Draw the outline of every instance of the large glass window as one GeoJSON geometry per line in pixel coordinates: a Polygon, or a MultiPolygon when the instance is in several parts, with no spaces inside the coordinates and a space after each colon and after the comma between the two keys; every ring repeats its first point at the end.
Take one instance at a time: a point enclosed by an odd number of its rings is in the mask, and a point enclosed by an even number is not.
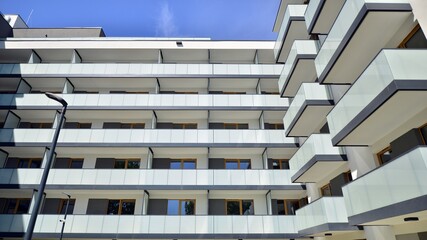
{"type": "Polygon", "coordinates": [[[5,203],[3,209],[0,209],[1,210],[0,212],[4,214],[24,214],[28,213],[31,200],[30,198],[19,198],[15,199],[5,199],[5,203]]]}
{"type": "Polygon", "coordinates": [[[227,215],[254,215],[254,207],[253,200],[226,200],[226,210],[227,215]]]}
{"type": "Polygon", "coordinates": [[[116,215],[132,215],[134,214],[135,204],[135,200],[133,199],[122,199],[118,200],[109,200],[108,205],[107,214],[116,215]]]}
{"type": "Polygon", "coordinates": [[[63,128],[68,129],[90,129],[92,124],[91,123],[87,123],[71,122],[67,122],[65,123],[63,128]]]}
{"type": "Polygon", "coordinates": [[[392,157],[391,156],[392,151],[390,147],[387,147],[387,148],[383,150],[379,153],[377,155],[379,163],[379,165],[382,165],[390,161],[392,157]]]}
{"type": "Polygon", "coordinates": [[[40,158],[19,158],[18,161],[17,168],[41,168],[42,159],[40,158]]]}
{"type": "Polygon", "coordinates": [[[296,199],[289,199],[287,200],[277,200],[278,211],[278,215],[295,215],[296,210],[300,208],[300,200],[296,199]]]}
{"type": "Polygon", "coordinates": [[[114,168],[119,169],[139,169],[140,167],[140,159],[115,159],[114,166],[114,168]]]}
{"type": "Polygon", "coordinates": [[[332,193],[330,184],[329,183],[327,184],[321,188],[322,197],[323,196],[332,196],[332,193]]]}
{"type": "Polygon", "coordinates": [[[195,215],[195,200],[187,200],[189,199],[183,200],[178,200],[174,199],[172,200],[168,200],[167,214],[170,215],[195,215]]]}
{"type": "Polygon", "coordinates": [[[225,169],[251,169],[251,166],[250,159],[225,159],[225,169]]]}
{"type": "Polygon", "coordinates": [[[170,169],[196,169],[196,159],[172,159],[170,162],[170,169]]]}
{"type": "Polygon", "coordinates": [[[423,32],[419,25],[417,25],[408,35],[402,42],[399,46],[399,48],[427,48],[427,41],[426,37],[423,32]]]}
{"type": "Polygon", "coordinates": [[[289,169],[289,160],[287,159],[272,159],[272,168],[275,169],[289,169]]]}
{"type": "Polygon", "coordinates": [[[197,123],[173,123],[173,129],[197,129],[197,123]]]}

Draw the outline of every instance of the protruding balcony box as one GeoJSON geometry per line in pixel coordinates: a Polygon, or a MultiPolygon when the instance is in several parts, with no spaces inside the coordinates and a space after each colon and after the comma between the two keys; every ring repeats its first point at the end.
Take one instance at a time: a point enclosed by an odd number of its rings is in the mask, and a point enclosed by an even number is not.
{"type": "MultiPolygon", "coordinates": [[[[412,10],[408,0],[353,0],[351,1],[346,1],[332,27],[315,60],[317,73],[320,83],[329,84],[352,84],[360,75],[367,66],[382,48],[396,48],[406,35],[412,30],[416,23],[413,21],[412,10]]],[[[336,4],[335,1],[328,1],[331,4],[336,4]]]]}
{"type": "MultiPolygon", "coordinates": [[[[295,139],[286,137],[283,131],[271,130],[234,130],[190,129],[179,130],[177,129],[62,129],[58,141],[58,146],[69,147],[87,147],[91,146],[102,147],[174,147],[243,147],[274,147],[289,148],[293,149],[299,147],[295,139]]],[[[0,129],[0,146],[50,146],[52,138],[55,129],[0,129]]]]}
{"type": "MultiPolygon", "coordinates": [[[[140,215],[68,215],[64,231],[64,237],[71,238],[83,238],[87,239],[96,238],[147,239],[174,238],[181,239],[202,238],[206,239],[223,238],[237,238],[241,237],[252,238],[297,238],[298,234],[295,226],[296,216],[264,216],[260,215],[226,216],[208,216],[204,215],[182,216],[140,215]]],[[[0,214],[0,237],[22,237],[25,232],[30,215],[12,214],[0,214]]],[[[38,216],[34,232],[34,238],[57,238],[61,230],[63,215],[44,215],[42,214],[38,216]]]]}
{"type": "Polygon", "coordinates": [[[424,125],[426,118],[427,104],[425,104],[427,97],[427,50],[412,50],[397,49],[393,50],[382,50],[375,59],[348,91],[329,114],[327,117],[333,144],[336,145],[372,145],[380,140],[388,140],[389,143],[394,139],[384,139],[391,134],[396,137],[401,135],[408,131],[411,127],[424,125]],[[404,122],[406,125],[402,126],[404,122]]]}
{"type": "MultiPolygon", "coordinates": [[[[348,214],[349,223],[352,225],[360,224],[367,225],[392,225],[403,224],[406,217],[418,217],[420,221],[426,220],[425,213],[427,209],[427,147],[423,146],[414,149],[402,155],[380,167],[356,179],[342,188],[348,214]]],[[[425,229],[424,223],[423,227],[425,229]]]]}
{"type": "Polygon", "coordinates": [[[299,39],[301,40],[309,38],[306,27],[304,19],[304,14],[308,5],[288,5],[286,9],[285,13],[275,45],[274,50],[275,57],[277,62],[284,63],[287,58],[290,51],[292,45],[295,40],[299,39]]]}
{"type": "Polygon", "coordinates": [[[290,169],[296,172],[292,177],[292,182],[298,182],[302,183],[311,182],[318,182],[328,175],[340,168],[346,164],[347,158],[344,149],[340,147],[334,147],[332,144],[330,134],[312,134],[291,158],[289,163],[290,165],[290,169]]]}
{"type": "Polygon", "coordinates": [[[286,61],[279,80],[279,86],[280,92],[282,97],[294,97],[302,83],[308,83],[313,82],[317,79],[317,75],[316,70],[314,64],[314,60],[317,54],[318,50],[318,46],[317,41],[311,40],[296,40],[293,44],[288,57],[286,61]]]}
{"type": "MultiPolygon", "coordinates": [[[[226,95],[204,94],[57,94],[67,101],[69,110],[74,109],[80,110],[95,109],[140,110],[234,110],[238,108],[240,110],[277,110],[286,111],[289,105],[289,100],[275,95],[226,95]]],[[[59,109],[60,104],[48,98],[43,94],[36,94],[31,93],[27,94],[0,94],[0,109],[59,109]]]]}
{"type": "Polygon", "coordinates": [[[348,224],[347,213],[343,197],[323,197],[301,208],[296,211],[297,220],[298,232],[301,236],[325,236],[325,233],[330,233],[344,231],[354,231],[358,230],[356,226],[351,226],[348,224]]]}
{"type": "Polygon", "coordinates": [[[273,29],[274,32],[279,32],[280,30],[281,25],[283,21],[284,16],[288,5],[292,5],[303,4],[307,0],[281,0],[280,3],[278,11],[276,17],[273,29]]]}
{"type": "MultiPolygon", "coordinates": [[[[193,170],[189,169],[183,170],[171,169],[129,169],[125,170],[121,169],[51,169],[47,183],[47,189],[54,189],[63,188],[72,189],[131,190],[172,190],[176,189],[195,190],[259,190],[263,189],[268,190],[283,190],[304,191],[304,186],[300,184],[291,183],[291,176],[296,172],[289,170],[266,170],[262,169],[240,170],[223,170],[201,169],[193,170]]],[[[0,169],[0,188],[34,188],[39,184],[42,174],[43,169],[0,169]]]]}
{"type": "Polygon", "coordinates": [[[319,130],[325,122],[326,116],[333,106],[334,102],[329,92],[328,86],[320,85],[317,83],[303,83],[297,93],[283,119],[286,136],[291,136],[306,137],[319,130]]]}
{"type": "Polygon", "coordinates": [[[307,27],[309,33],[314,34],[328,34],[338,15],[346,0],[310,0],[307,9],[305,13],[305,19],[307,27]]]}

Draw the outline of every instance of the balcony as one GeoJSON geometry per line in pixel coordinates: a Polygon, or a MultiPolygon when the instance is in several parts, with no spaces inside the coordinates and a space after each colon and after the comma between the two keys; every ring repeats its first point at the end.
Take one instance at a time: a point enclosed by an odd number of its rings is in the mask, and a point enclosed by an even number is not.
{"type": "Polygon", "coordinates": [[[345,231],[356,231],[358,227],[354,226],[350,226],[348,223],[347,214],[343,197],[323,197],[296,211],[297,220],[298,232],[301,236],[320,236],[324,237],[326,233],[331,233],[345,231]]]}
{"type": "MultiPolygon", "coordinates": [[[[201,94],[197,95],[193,94],[58,94],[68,102],[68,109],[83,110],[87,109],[132,110],[229,110],[275,110],[286,111],[289,105],[289,100],[275,95],[213,95],[201,94]]],[[[44,94],[0,94],[0,109],[57,109],[61,106],[56,102],[47,98],[44,94]]]]}
{"type": "Polygon", "coordinates": [[[322,127],[326,120],[326,116],[333,107],[334,102],[329,93],[328,86],[323,86],[316,83],[303,83],[299,89],[288,110],[285,115],[283,120],[286,133],[286,136],[299,137],[306,137],[318,131],[322,127]]]}
{"type": "Polygon", "coordinates": [[[333,145],[372,145],[381,139],[385,142],[390,142],[396,137],[400,136],[415,126],[420,126],[426,122],[427,107],[424,103],[427,98],[427,62],[427,50],[409,50],[398,49],[394,50],[382,50],[370,65],[352,86],[329,114],[327,118],[332,138],[333,145]]]}
{"type": "Polygon", "coordinates": [[[282,97],[294,97],[302,83],[308,83],[313,82],[317,79],[317,75],[316,70],[314,64],[314,60],[317,54],[318,50],[317,41],[309,40],[296,40],[293,44],[290,51],[289,55],[286,61],[279,80],[279,89],[282,97]]]}
{"type": "Polygon", "coordinates": [[[427,220],[426,213],[427,207],[426,203],[427,199],[427,146],[416,148],[404,154],[392,161],[360,177],[343,187],[343,191],[350,224],[377,225],[395,225],[405,223],[404,217],[418,217],[420,221],[427,220]]]}
{"type": "Polygon", "coordinates": [[[274,48],[274,54],[277,62],[284,63],[287,58],[290,51],[292,45],[295,40],[303,40],[309,38],[306,28],[304,18],[304,14],[308,5],[288,5],[285,12],[278,35],[274,48]]]}
{"type": "Polygon", "coordinates": [[[279,76],[282,69],[282,65],[266,64],[139,64],[111,63],[89,64],[86,63],[72,64],[65,63],[61,64],[50,63],[48,64],[0,64],[0,77],[37,77],[42,78],[53,77],[84,78],[88,77],[91,78],[95,77],[106,78],[112,77],[117,78],[133,78],[138,77],[157,78],[175,78],[173,77],[185,78],[275,78],[279,76]]]}
{"type": "Polygon", "coordinates": [[[332,144],[330,134],[313,134],[307,139],[290,160],[290,169],[296,172],[292,177],[292,182],[298,182],[302,183],[311,182],[315,183],[320,181],[325,177],[337,170],[346,164],[347,158],[344,149],[340,147],[334,147],[332,144]]]}
{"type": "MultiPolygon", "coordinates": [[[[69,215],[65,226],[64,233],[64,238],[119,238],[123,239],[146,238],[211,238],[297,238],[297,233],[295,226],[295,216],[191,216],[161,216],[139,215],[69,215]]],[[[10,215],[4,214],[0,216],[0,237],[23,236],[30,217],[29,215],[10,215]]],[[[34,237],[39,238],[51,238],[58,237],[61,230],[62,224],[59,220],[63,218],[63,215],[39,215],[36,224],[34,231],[34,237]]]]}
{"type": "MultiPolygon", "coordinates": [[[[355,0],[353,1],[346,1],[334,23],[315,61],[316,68],[320,83],[327,84],[352,84],[360,75],[367,66],[382,48],[395,48],[405,36],[403,32],[410,32],[414,26],[413,16],[411,16],[411,7],[408,0],[355,0]],[[403,33],[401,36],[395,36],[398,31],[403,33]]],[[[335,1],[329,4],[336,4],[335,1]]]]}
{"type": "MultiPolygon", "coordinates": [[[[294,138],[285,137],[284,132],[277,130],[198,130],[189,129],[181,130],[175,129],[171,130],[167,129],[62,129],[58,141],[58,146],[69,147],[141,147],[267,147],[290,148],[297,148],[298,144],[294,138]]],[[[0,146],[50,146],[54,131],[54,129],[0,129],[0,146]]]]}
{"type": "MultiPolygon", "coordinates": [[[[129,169],[125,170],[119,169],[51,169],[47,183],[47,189],[55,189],[59,188],[74,189],[138,190],[174,190],[178,189],[191,190],[259,190],[263,189],[268,190],[304,190],[304,186],[299,184],[295,184],[291,182],[291,177],[295,171],[285,170],[222,170],[200,169],[195,170],[139,169],[129,169]]],[[[39,184],[42,174],[43,169],[3,169],[0,169],[0,186],[4,188],[13,188],[17,186],[21,188],[33,188],[39,184]]]]}
{"type": "Polygon", "coordinates": [[[305,13],[305,18],[308,31],[312,34],[328,34],[346,0],[329,1],[325,0],[311,0],[308,5],[307,10],[305,13]]]}

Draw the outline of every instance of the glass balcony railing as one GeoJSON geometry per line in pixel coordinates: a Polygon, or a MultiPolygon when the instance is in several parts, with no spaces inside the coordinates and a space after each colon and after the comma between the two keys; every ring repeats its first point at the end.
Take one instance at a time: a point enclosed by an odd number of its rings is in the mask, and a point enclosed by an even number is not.
{"type": "MultiPolygon", "coordinates": [[[[343,187],[343,193],[350,222],[352,216],[359,215],[357,222],[360,223],[374,221],[380,216],[387,217],[394,217],[411,213],[412,212],[405,212],[404,208],[397,207],[396,204],[427,195],[427,147],[423,146],[415,149],[404,154],[392,161],[356,179],[343,187]],[[387,213],[384,215],[378,213],[373,215],[374,219],[366,213],[377,209],[382,209],[387,213]],[[365,219],[364,214],[367,214],[365,219]]],[[[419,212],[427,210],[426,204],[415,204],[411,207],[419,208],[419,212]]],[[[407,202],[405,206],[410,207],[407,202]]]]}
{"type": "MultiPolygon", "coordinates": [[[[409,91],[412,99],[418,96],[412,93],[417,90],[426,91],[420,87],[423,81],[427,81],[427,70],[425,67],[425,60],[427,57],[427,50],[421,50],[392,49],[381,51],[373,61],[330,112],[327,117],[328,122],[333,144],[338,144],[342,145],[342,141],[355,131],[363,121],[365,121],[387,101],[389,100],[396,91],[409,91]],[[386,96],[383,98],[378,98],[381,96],[386,96]]],[[[345,144],[354,145],[368,145],[377,140],[384,133],[372,134],[379,125],[383,130],[385,125],[393,130],[393,124],[384,124],[384,119],[392,119],[396,117],[408,119],[426,107],[422,104],[411,104],[409,112],[396,116],[394,109],[381,113],[381,117],[374,121],[370,121],[370,130],[361,132],[356,140],[345,140],[345,144]]],[[[411,103],[410,98],[404,98],[399,102],[400,106],[405,106],[405,101],[411,103]]]]}
{"type": "Polygon", "coordinates": [[[279,76],[282,69],[282,65],[268,64],[127,64],[123,63],[81,64],[58,64],[51,63],[47,64],[0,64],[0,76],[13,76],[18,75],[24,77],[160,77],[183,77],[188,76],[201,77],[240,77],[249,76],[253,77],[257,76],[262,77],[275,77],[279,76]]]}
{"type": "MultiPolygon", "coordinates": [[[[68,215],[64,231],[64,233],[71,237],[75,234],[89,238],[95,234],[101,234],[107,238],[115,238],[119,234],[128,234],[133,237],[146,237],[164,235],[173,235],[177,237],[181,235],[190,236],[203,236],[212,238],[214,234],[218,236],[229,237],[235,237],[243,235],[252,236],[274,236],[286,238],[294,238],[298,235],[295,226],[295,216],[196,216],[164,216],[142,215],[68,215]]],[[[34,231],[35,236],[39,234],[51,235],[57,237],[61,230],[62,224],[59,220],[63,218],[63,215],[39,215],[37,221],[34,231]]],[[[24,233],[31,215],[16,215],[2,214],[0,217],[0,232],[17,233],[24,233]]]]}
{"type": "MultiPolygon", "coordinates": [[[[215,109],[221,110],[228,109],[254,109],[254,108],[270,110],[286,110],[289,105],[289,100],[286,98],[281,98],[277,95],[237,95],[185,94],[57,94],[65,99],[68,104],[68,109],[100,109],[105,108],[112,109],[116,108],[121,109],[145,109],[150,110],[170,108],[171,109],[204,109],[202,110],[215,109]]],[[[28,109],[34,108],[39,109],[43,108],[48,109],[57,109],[61,106],[56,102],[47,98],[44,94],[0,94],[0,108],[5,108],[16,107],[28,109]]]]}
{"type": "MultiPolygon", "coordinates": [[[[296,211],[297,220],[297,224],[299,233],[308,234],[312,234],[321,232],[326,231],[335,231],[333,224],[348,224],[347,214],[345,205],[343,197],[323,197],[311,203],[296,211]],[[309,230],[315,227],[321,227],[324,229],[309,230]]],[[[355,228],[354,226],[349,226],[347,230],[355,228]]]]}
{"type": "MultiPolygon", "coordinates": [[[[186,130],[170,129],[62,129],[58,141],[58,146],[111,146],[112,143],[116,146],[142,147],[167,146],[224,147],[236,146],[245,147],[283,147],[296,148],[298,145],[295,138],[291,138],[285,137],[284,131],[270,130],[220,130],[184,129],[186,130]]],[[[31,146],[50,146],[54,131],[54,129],[0,129],[0,145],[31,146]]]]}
{"type": "MultiPolygon", "coordinates": [[[[106,169],[51,169],[47,183],[49,189],[49,185],[76,185],[75,189],[94,188],[107,185],[115,186],[119,189],[124,189],[127,187],[133,189],[159,189],[159,185],[163,189],[169,186],[174,190],[176,187],[192,189],[227,189],[250,188],[259,189],[263,188],[267,189],[276,188],[294,190],[303,190],[302,185],[291,183],[291,176],[296,172],[289,170],[276,170],[252,169],[248,170],[196,169],[187,169],[183,170],[171,169],[106,169]]],[[[0,185],[28,185],[32,186],[40,182],[43,169],[3,169],[0,169],[0,185]]]]}

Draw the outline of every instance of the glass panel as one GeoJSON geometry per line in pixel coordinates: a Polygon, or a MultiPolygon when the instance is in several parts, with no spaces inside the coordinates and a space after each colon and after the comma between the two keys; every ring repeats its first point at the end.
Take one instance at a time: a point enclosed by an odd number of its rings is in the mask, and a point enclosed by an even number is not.
{"type": "Polygon", "coordinates": [[[126,123],[122,123],[121,126],[122,129],[130,129],[131,128],[131,124],[126,123]]]}
{"type": "Polygon", "coordinates": [[[297,214],[295,213],[297,209],[299,209],[300,205],[299,207],[299,200],[286,200],[288,208],[287,216],[288,215],[293,215],[297,214]]]}
{"type": "Polygon", "coordinates": [[[134,214],[135,202],[136,201],[122,201],[122,205],[121,212],[122,215],[132,215],[134,214]]]}
{"type": "Polygon", "coordinates": [[[185,129],[197,129],[197,124],[186,124],[185,129]]]}
{"type": "Polygon", "coordinates": [[[280,165],[279,160],[273,160],[272,163],[273,169],[280,169],[280,165]]]}
{"type": "Polygon", "coordinates": [[[17,169],[18,168],[28,168],[29,162],[31,160],[27,159],[20,159],[18,163],[17,169]]]}
{"type": "Polygon", "coordinates": [[[384,152],[379,155],[380,165],[384,164],[390,161],[391,159],[391,155],[392,151],[390,150],[388,150],[384,152]]]}
{"type": "Polygon", "coordinates": [[[241,160],[240,163],[240,169],[251,169],[250,160],[241,160]]]}
{"type": "Polygon", "coordinates": [[[15,213],[15,209],[17,204],[17,199],[8,199],[6,205],[4,212],[6,214],[11,214],[15,213]]]}
{"type": "Polygon", "coordinates": [[[114,168],[119,169],[124,169],[125,167],[126,162],[127,161],[123,160],[116,159],[115,162],[114,168]]]}
{"type": "Polygon", "coordinates": [[[144,129],[145,128],[145,124],[143,123],[137,123],[133,124],[133,127],[131,128],[138,129],[144,129]]]}
{"type": "Polygon", "coordinates": [[[242,200],[242,207],[243,215],[254,215],[254,210],[253,201],[251,200],[242,200]]]}
{"type": "Polygon", "coordinates": [[[289,165],[289,161],[287,160],[281,160],[281,169],[289,169],[290,168],[289,165]]]}
{"type": "Polygon", "coordinates": [[[83,160],[71,160],[70,168],[75,169],[81,169],[83,165],[83,160]]]}
{"type": "Polygon", "coordinates": [[[188,201],[185,200],[181,201],[181,215],[194,215],[194,208],[195,206],[194,201],[188,201]]]}
{"type": "Polygon", "coordinates": [[[28,213],[29,208],[31,200],[29,199],[20,199],[16,213],[17,214],[24,214],[28,213]]]}
{"type": "MultiPolygon", "coordinates": [[[[75,199],[70,199],[69,201],[69,205],[67,210],[67,214],[73,214],[74,207],[75,203],[75,199]]],[[[68,199],[64,200],[63,199],[62,204],[60,210],[60,214],[65,214],[65,211],[68,199]]]]}
{"type": "Polygon", "coordinates": [[[171,161],[170,164],[170,169],[181,169],[181,161],[171,161]]]}
{"type": "Polygon", "coordinates": [[[91,123],[80,123],[79,126],[79,128],[84,129],[90,129],[91,127],[91,123]]]}
{"type": "Polygon", "coordinates": [[[130,169],[139,169],[140,167],[140,161],[138,160],[129,160],[127,164],[127,168],[130,169]]]}
{"type": "Polygon", "coordinates": [[[184,124],[173,124],[173,129],[184,129],[184,124]]]}
{"type": "Polygon", "coordinates": [[[327,185],[321,188],[322,196],[332,196],[331,189],[330,190],[330,186],[328,183],[327,185]]]}
{"type": "Polygon", "coordinates": [[[224,124],[224,129],[236,129],[237,127],[237,125],[235,124],[224,124]]]}
{"type": "Polygon", "coordinates": [[[240,215],[240,201],[227,201],[227,215],[240,215]]]}
{"type": "Polygon", "coordinates": [[[115,215],[119,214],[119,212],[120,200],[109,200],[107,214],[111,215],[115,215]]]}
{"type": "Polygon", "coordinates": [[[248,124],[238,124],[237,128],[240,129],[248,129],[248,124]]]}
{"type": "Polygon", "coordinates": [[[226,169],[238,169],[238,163],[237,159],[236,161],[231,161],[227,160],[225,166],[226,169]]]}
{"type": "Polygon", "coordinates": [[[168,200],[167,216],[168,215],[178,215],[179,213],[179,200],[168,200]]]}
{"type": "Polygon", "coordinates": [[[196,169],[196,165],[195,161],[184,161],[183,164],[183,169],[196,169]]]}
{"type": "Polygon", "coordinates": [[[408,48],[427,48],[427,42],[426,38],[423,33],[421,29],[421,28],[406,42],[405,47],[408,48]]]}
{"type": "Polygon", "coordinates": [[[278,215],[286,215],[285,209],[284,200],[277,200],[277,203],[278,215]]]}
{"type": "Polygon", "coordinates": [[[43,160],[39,159],[32,159],[30,166],[30,168],[40,168],[41,166],[41,161],[43,160]]]}

